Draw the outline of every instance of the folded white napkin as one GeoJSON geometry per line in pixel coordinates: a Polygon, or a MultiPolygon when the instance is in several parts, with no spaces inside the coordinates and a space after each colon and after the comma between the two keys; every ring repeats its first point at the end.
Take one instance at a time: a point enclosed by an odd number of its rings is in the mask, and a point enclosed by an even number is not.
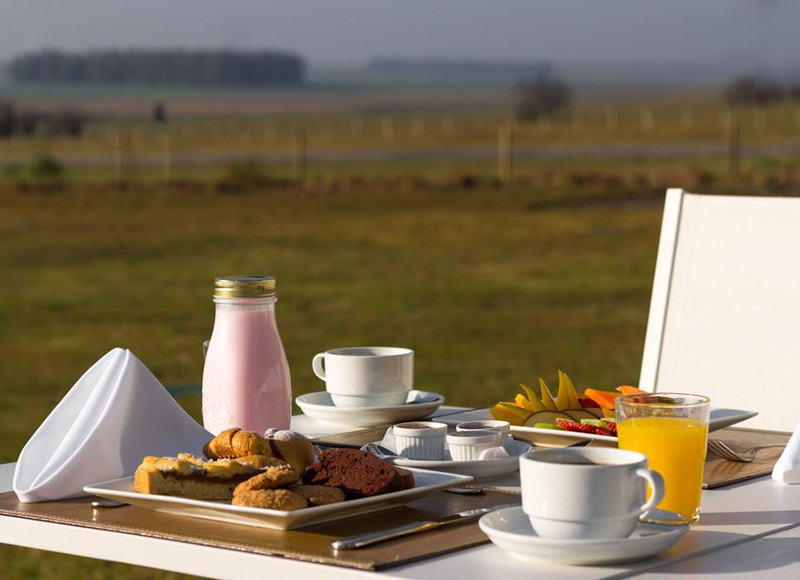
{"type": "Polygon", "coordinates": [[[188,415],[140,360],[128,350],[117,348],[112,350],[92,366],[76,383],[27,442],[18,459],[13,480],[13,488],[21,502],[47,501],[86,495],[82,490],[85,485],[132,475],[146,454],[172,456],[182,451],[201,454],[203,444],[213,436],[188,415]]]}
{"type": "Polygon", "coordinates": [[[796,484],[800,483],[800,423],[798,425],[774,467],[772,473],[772,478],[777,481],[789,484],[796,484]]]}

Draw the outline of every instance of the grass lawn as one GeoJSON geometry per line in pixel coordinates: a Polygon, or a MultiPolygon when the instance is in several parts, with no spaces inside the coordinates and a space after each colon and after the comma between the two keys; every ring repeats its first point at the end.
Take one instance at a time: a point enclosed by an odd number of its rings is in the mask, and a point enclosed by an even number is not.
{"type": "MultiPolygon", "coordinates": [[[[578,387],[637,384],[662,210],[660,201],[533,211],[535,201],[554,192],[532,188],[379,192],[354,189],[346,193],[276,192],[237,195],[108,193],[0,194],[0,359],[0,462],[13,461],[27,439],[74,382],[96,360],[116,345],[132,349],[166,385],[199,383],[202,371],[202,341],[210,335],[214,313],[210,295],[215,274],[270,274],[278,277],[278,320],[291,367],[295,395],[322,389],[309,364],[314,354],[332,347],[372,344],[407,346],[416,350],[416,382],[418,387],[443,393],[452,404],[485,406],[514,393],[518,381],[532,382],[539,375],[554,383],[557,367],[569,372],[578,387]]],[[[0,545],[0,558],[13,578],[169,578],[175,575],[0,545]]],[[[199,418],[199,397],[183,396],[179,402],[199,418]]]]}

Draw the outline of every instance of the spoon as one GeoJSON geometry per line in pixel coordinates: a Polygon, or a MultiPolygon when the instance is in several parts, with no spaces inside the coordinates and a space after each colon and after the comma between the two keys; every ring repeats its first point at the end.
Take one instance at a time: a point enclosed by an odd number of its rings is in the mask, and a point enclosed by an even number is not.
{"type": "Polygon", "coordinates": [[[115,508],[125,506],[129,504],[115,500],[109,499],[101,499],[90,502],[93,508],[115,508]]]}
{"type": "Polygon", "coordinates": [[[445,489],[444,491],[447,492],[462,495],[481,495],[489,491],[497,491],[507,493],[520,493],[506,488],[488,486],[484,487],[480,486],[472,486],[466,485],[464,486],[457,486],[445,489]]]}

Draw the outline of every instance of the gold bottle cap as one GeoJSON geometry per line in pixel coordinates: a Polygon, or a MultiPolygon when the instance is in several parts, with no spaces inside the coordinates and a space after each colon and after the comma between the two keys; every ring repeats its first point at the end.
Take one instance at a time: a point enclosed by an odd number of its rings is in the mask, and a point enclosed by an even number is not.
{"type": "Polygon", "coordinates": [[[223,276],[215,278],[214,293],[214,298],[264,298],[276,296],[276,282],[274,277],[268,276],[223,276]]]}

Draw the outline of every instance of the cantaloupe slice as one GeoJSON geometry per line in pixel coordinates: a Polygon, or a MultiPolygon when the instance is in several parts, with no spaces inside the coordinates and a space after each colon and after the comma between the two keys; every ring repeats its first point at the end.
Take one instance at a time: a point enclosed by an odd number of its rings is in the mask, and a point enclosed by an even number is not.
{"type": "Polygon", "coordinates": [[[638,388],[631,386],[623,385],[616,388],[617,391],[624,395],[637,394],[648,394],[647,392],[638,388]]]}
{"type": "Polygon", "coordinates": [[[615,403],[615,399],[621,395],[620,393],[616,393],[589,388],[584,391],[585,396],[596,402],[601,408],[614,411],[615,403]]]}

